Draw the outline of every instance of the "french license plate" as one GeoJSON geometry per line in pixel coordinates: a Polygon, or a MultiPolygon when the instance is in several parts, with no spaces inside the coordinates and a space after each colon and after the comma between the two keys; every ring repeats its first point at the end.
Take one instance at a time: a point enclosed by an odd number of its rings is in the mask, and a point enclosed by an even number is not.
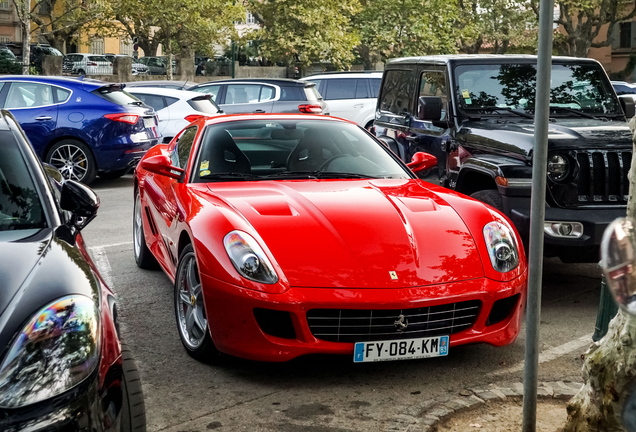
{"type": "Polygon", "coordinates": [[[354,344],[354,362],[372,362],[411,359],[427,358],[431,357],[444,356],[448,355],[449,340],[449,336],[434,337],[366,342],[359,342],[354,344]]]}
{"type": "Polygon", "coordinates": [[[143,119],[144,123],[144,127],[149,128],[155,127],[155,121],[154,117],[144,117],[143,119]]]}

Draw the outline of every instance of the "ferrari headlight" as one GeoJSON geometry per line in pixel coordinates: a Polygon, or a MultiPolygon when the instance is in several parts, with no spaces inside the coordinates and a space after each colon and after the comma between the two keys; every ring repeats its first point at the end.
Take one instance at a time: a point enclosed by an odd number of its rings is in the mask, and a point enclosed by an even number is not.
{"type": "Polygon", "coordinates": [[[514,236],[512,230],[505,225],[499,222],[494,221],[484,225],[483,233],[491,263],[494,269],[503,273],[513,270],[519,265],[519,256],[514,236]]]}
{"type": "Polygon", "coordinates": [[[272,265],[262,249],[254,238],[248,234],[240,231],[232,231],[225,236],[224,241],[225,248],[232,263],[241,276],[253,281],[268,284],[274,284],[278,282],[278,277],[272,265]]]}
{"type": "Polygon", "coordinates": [[[101,334],[99,312],[93,300],[80,294],[62,298],[48,305],[33,316],[14,341],[0,367],[0,408],[18,408],[48,399],[64,392],[78,384],[90,375],[99,363],[101,334]]]}

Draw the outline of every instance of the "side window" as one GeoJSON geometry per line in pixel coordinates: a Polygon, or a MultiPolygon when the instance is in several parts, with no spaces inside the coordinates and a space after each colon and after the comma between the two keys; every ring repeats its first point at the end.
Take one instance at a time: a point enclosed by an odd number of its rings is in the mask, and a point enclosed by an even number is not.
{"type": "Polygon", "coordinates": [[[303,101],[307,100],[304,91],[303,87],[296,87],[298,86],[290,87],[285,86],[281,88],[281,94],[280,101],[303,101]]]}
{"type": "Polygon", "coordinates": [[[209,86],[208,86],[197,88],[192,91],[194,91],[206,94],[210,94],[212,98],[215,102],[220,89],[220,85],[211,85],[209,86]]]}
{"type": "Polygon", "coordinates": [[[356,94],[356,79],[343,78],[345,79],[331,79],[327,81],[327,87],[325,96],[325,100],[328,100],[354,99],[356,94]]]}
{"type": "Polygon", "coordinates": [[[53,87],[54,89],[57,104],[58,103],[63,103],[67,101],[71,94],[72,93],[68,90],[61,88],[57,87],[53,87]]]}
{"type": "Polygon", "coordinates": [[[367,84],[368,79],[357,79],[357,82],[355,98],[358,99],[369,98],[367,84]]]}
{"type": "Polygon", "coordinates": [[[177,98],[169,97],[165,96],[164,99],[166,103],[166,106],[169,106],[175,103],[180,99],[177,98]]]}
{"type": "Polygon", "coordinates": [[[191,127],[182,132],[171,155],[171,159],[174,166],[181,168],[185,168],[196,136],[198,128],[196,127],[191,127]]]}
{"type": "Polygon", "coordinates": [[[441,120],[445,119],[446,115],[448,98],[447,97],[447,88],[445,76],[443,72],[424,71],[421,76],[419,87],[419,96],[434,96],[442,98],[442,115],[441,120]]]}
{"type": "Polygon", "coordinates": [[[14,82],[11,86],[5,104],[5,108],[11,109],[12,108],[38,107],[43,106],[54,104],[51,86],[42,84],[32,83],[22,83],[14,82]]]}
{"type": "Polygon", "coordinates": [[[381,84],[381,78],[373,78],[368,80],[371,93],[370,97],[374,98],[378,97],[381,84]]]}
{"type": "Polygon", "coordinates": [[[410,115],[411,96],[413,92],[412,70],[388,70],[385,76],[385,84],[382,90],[380,109],[383,111],[387,111],[397,115],[410,115]]]}
{"type": "Polygon", "coordinates": [[[261,89],[259,101],[262,102],[270,100],[274,98],[275,96],[275,90],[273,87],[267,86],[262,86],[261,89]]]}
{"type": "Polygon", "coordinates": [[[145,104],[151,106],[156,112],[166,107],[165,106],[162,96],[149,94],[139,93],[132,94],[139,99],[145,104]]]}
{"type": "Polygon", "coordinates": [[[257,102],[258,103],[261,85],[255,85],[238,84],[234,85],[228,85],[227,90],[225,104],[241,104],[257,102]]]}

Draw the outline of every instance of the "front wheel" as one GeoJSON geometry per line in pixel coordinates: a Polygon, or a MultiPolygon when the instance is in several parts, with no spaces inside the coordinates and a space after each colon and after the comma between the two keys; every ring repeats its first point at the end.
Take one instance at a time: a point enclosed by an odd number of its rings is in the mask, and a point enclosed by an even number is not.
{"type": "Polygon", "coordinates": [[[139,373],[130,351],[126,345],[122,343],[122,367],[123,371],[122,384],[122,404],[120,426],[120,432],[146,432],[146,422],[145,407],[141,383],[139,373]]]}
{"type": "Polygon", "coordinates": [[[147,246],[143,225],[143,213],[140,196],[140,192],[137,188],[135,191],[135,196],[133,222],[133,250],[135,259],[137,266],[143,269],[154,269],[158,267],[158,262],[147,246]]]}
{"type": "Polygon", "coordinates": [[[501,194],[496,190],[488,189],[475,192],[470,196],[475,199],[485,203],[493,207],[503,213],[504,211],[503,200],[501,194]]]}
{"type": "Polygon", "coordinates": [[[57,168],[65,178],[77,181],[87,185],[93,182],[97,173],[97,167],[91,151],[88,146],[79,141],[71,139],[65,139],[52,146],[47,153],[45,158],[45,162],[57,168]]]}
{"type": "Polygon", "coordinates": [[[174,303],[178,332],[183,345],[189,355],[198,361],[211,362],[218,353],[210,335],[206,311],[204,305],[202,287],[193,246],[190,244],[185,247],[180,255],[174,287],[174,303]]]}

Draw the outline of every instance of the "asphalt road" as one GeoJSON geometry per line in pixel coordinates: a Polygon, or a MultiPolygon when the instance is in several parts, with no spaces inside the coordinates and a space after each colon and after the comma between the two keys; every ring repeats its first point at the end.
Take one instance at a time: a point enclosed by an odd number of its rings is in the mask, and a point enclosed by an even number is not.
{"type": "MultiPolygon", "coordinates": [[[[309,432],[386,430],[408,406],[475,386],[522,381],[525,328],[513,344],[500,348],[483,345],[472,345],[451,349],[447,357],[408,361],[367,364],[354,364],[351,357],[331,356],[308,357],[281,364],[261,363],[226,357],[214,365],[200,364],[186,354],[178,337],[172,303],[172,286],[162,271],[147,271],[136,268],[132,250],[132,223],[133,203],[132,176],[128,175],[116,180],[98,180],[92,185],[102,200],[98,216],[84,231],[85,239],[100,270],[118,295],[123,338],[133,351],[142,376],[149,431],[294,431],[309,432]]],[[[557,259],[544,260],[544,279],[542,297],[540,381],[581,381],[581,355],[590,343],[595,324],[600,288],[600,276],[596,264],[564,265],[557,259]]]]}

